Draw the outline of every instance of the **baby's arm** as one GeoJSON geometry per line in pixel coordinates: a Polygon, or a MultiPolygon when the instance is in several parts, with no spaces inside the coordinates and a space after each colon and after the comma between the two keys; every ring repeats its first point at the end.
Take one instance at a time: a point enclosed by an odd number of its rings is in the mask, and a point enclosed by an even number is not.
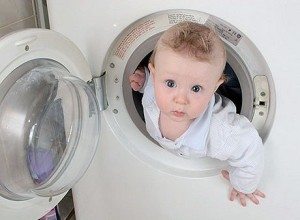
{"type": "Polygon", "coordinates": [[[240,127],[238,132],[233,132],[235,137],[231,140],[238,143],[238,147],[232,153],[228,160],[230,166],[229,171],[222,171],[222,175],[231,182],[233,188],[230,195],[230,199],[232,202],[236,196],[239,199],[242,205],[242,206],[246,206],[246,196],[255,204],[259,204],[258,196],[263,198],[266,196],[262,192],[257,189],[260,179],[262,175],[264,163],[263,146],[260,138],[258,135],[257,131],[253,128],[244,129],[240,127]]]}
{"type": "Polygon", "coordinates": [[[226,160],[229,164],[228,172],[223,172],[223,174],[230,182],[234,189],[232,191],[230,198],[233,199],[236,195],[243,205],[245,205],[245,199],[246,195],[255,203],[257,203],[257,199],[253,198],[257,195],[264,197],[264,195],[256,191],[263,172],[264,162],[264,149],[261,138],[252,123],[244,116],[236,114],[236,109],[233,103],[227,98],[216,94],[215,99],[214,112],[211,121],[209,136],[210,143],[207,149],[207,156],[221,160],[226,160]]]}
{"type": "Polygon", "coordinates": [[[135,72],[129,75],[129,79],[131,88],[135,91],[138,91],[142,89],[145,83],[146,75],[145,77],[145,72],[144,68],[139,68],[135,70],[135,72]]]}

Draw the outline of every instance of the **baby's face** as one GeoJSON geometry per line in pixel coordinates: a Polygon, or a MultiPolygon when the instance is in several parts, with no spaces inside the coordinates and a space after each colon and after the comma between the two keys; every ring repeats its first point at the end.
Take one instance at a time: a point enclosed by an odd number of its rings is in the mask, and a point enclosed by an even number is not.
{"type": "Polygon", "coordinates": [[[157,51],[155,58],[155,67],[151,64],[149,64],[149,68],[154,80],[155,98],[162,115],[163,114],[172,120],[177,122],[190,121],[190,122],[201,115],[205,110],[215,91],[223,81],[220,78],[220,66],[205,62],[201,62],[191,58],[183,54],[177,53],[169,49],[162,49],[157,51]]]}

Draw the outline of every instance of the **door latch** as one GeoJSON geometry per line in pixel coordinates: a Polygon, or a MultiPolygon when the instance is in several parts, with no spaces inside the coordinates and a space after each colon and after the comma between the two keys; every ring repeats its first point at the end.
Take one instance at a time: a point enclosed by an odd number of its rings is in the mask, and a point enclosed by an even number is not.
{"type": "Polygon", "coordinates": [[[254,113],[252,122],[258,130],[259,129],[263,128],[263,127],[265,123],[269,112],[270,94],[269,86],[268,81],[266,76],[262,75],[256,75],[253,80],[255,89],[255,96],[253,105],[254,113]]]}

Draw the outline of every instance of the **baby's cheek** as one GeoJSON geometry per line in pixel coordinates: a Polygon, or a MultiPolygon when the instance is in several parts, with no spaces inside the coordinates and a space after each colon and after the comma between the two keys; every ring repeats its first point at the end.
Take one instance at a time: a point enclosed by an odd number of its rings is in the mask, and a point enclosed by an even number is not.
{"type": "Polygon", "coordinates": [[[201,101],[197,101],[192,104],[194,105],[191,105],[190,112],[191,110],[190,114],[194,117],[196,118],[202,115],[202,114],[206,109],[208,103],[201,101]]]}
{"type": "Polygon", "coordinates": [[[168,94],[169,94],[167,90],[164,88],[160,86],[161,87],[156,87],[155,90],[155,95],[157,101],[159,99],[162,100],[164,99],[167,98],[168,94]]]}
{"type": "Polygon", "coordinates": [[[156,97],[156,102],[159,109],[164,109],[166,104],[165,105],[164,98],[165,97],[159,96],[156,97]]]}

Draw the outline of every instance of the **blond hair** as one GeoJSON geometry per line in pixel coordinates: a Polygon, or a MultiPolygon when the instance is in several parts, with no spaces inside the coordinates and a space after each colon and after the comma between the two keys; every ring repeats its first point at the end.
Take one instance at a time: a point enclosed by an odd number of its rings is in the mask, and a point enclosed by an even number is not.
{"type": "Polygon", "coordinates": [[[165,31],[159,39],[149,60],[149,61],[154,67],[154,59],[157,51],[162,47],[166,47],[171,49],[175,52],[184,53],[191,57],[199,61],[211,62],[215,62],[220,64],[221,70],[220,72],[223,79],[227,79],[223,73],[226,63],[226,51],[224,45],[222,41],[219,37],[213,30],[206,26],[198,23],[188,21],[184,21],[177,24],[165,31]]]}

